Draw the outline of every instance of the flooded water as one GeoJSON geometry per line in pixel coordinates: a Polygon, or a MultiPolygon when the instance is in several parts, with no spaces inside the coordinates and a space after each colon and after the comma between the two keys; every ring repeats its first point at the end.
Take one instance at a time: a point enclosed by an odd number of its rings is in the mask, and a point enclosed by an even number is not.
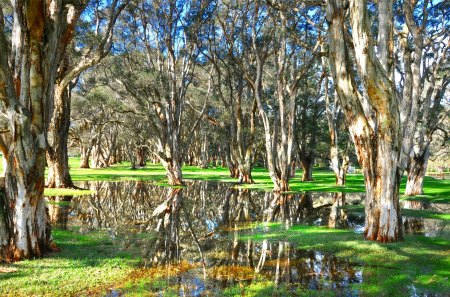
{"type": "MultiPolygon", "coordinates": [[[[83,233],[99,229],[106,230],[119,248],[125,251],[138,251],[140,257],[144,259],[144,269],[157,267],[164,276],[164,283],[160,286],[149,286],[148,290],[152,293],[163,296],[167,287],[174,288],[178,296],[198,296],[219,295],[225,288],[244,286],[260,281],[269,281],[278,286],[285,286],[288,291],[300,289],[331,290],[342,296],[358,296],[358,291],[354,285],[364,282],[363,267],[346,259],[312,250],[297,249],[293,243],[267,238],[252,239],[249,235],[273,228],[285,229],[297,224],[329,227],[361,231],[364,224],[364,211],[349,211],[348,206],[357,207],[364,204],[364,194],[326,193],[309,193],[290,195],[283,195],[232,188],[229,184],[205,182],[190,182],[187,188],[179,189],[156,186],[146,182],[86,182],[79,186],[96,191],[95,194],[76,197],[58,197],[48,198],[49,215],[54,225],[61,229],[74,228],[83,233]]],[[[418,218],[403,217],[405,233],[422,233],[428,236],[435,236],[449,230],[443,221],[418,218]]],[[[448,212],[446,205],[425,205],[406,201],[401,207],[415,209],[430,209],[448,212]]],[[[120,296],[120,291],[112,290],[110,296],[120,296]]]]}

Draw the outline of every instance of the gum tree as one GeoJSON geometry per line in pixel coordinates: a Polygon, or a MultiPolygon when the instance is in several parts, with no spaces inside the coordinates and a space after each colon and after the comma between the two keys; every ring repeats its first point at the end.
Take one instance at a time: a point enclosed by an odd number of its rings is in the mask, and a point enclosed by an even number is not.
{"type": "Polygon", "coordinates": [[[94,0],[89,5],[93,12],[93,17],[89,16],[85,16],[79,23],[74,41],[70,46],[74,49],[64,57],[61,57],[54,87],[54,101],[53,110],[48,133],[47,160],[49,169],[46,186],[52,188],[61,188],[74,187],[69,172],[67,145],[69,134],[72,90],[75,86],[79,76],[82,72],[92,67],[97,64],[108,54],[112,47],[113,41],[113,30],[117,19],[129,0],[122,1],[118,0],[114,0],[109,3],[105,3],[100,0],[94,0]],[[91,31],[85,29],[92,28],[91,31]]]}
{"type": "Polygon", "coordinates": [[[151,147],[150,151],[157,156],[166,170],[169,185],[179,185],[183,184],[181,167],[183,149],[182,136],[184,110],[186,106],[188,90],[194,79],[194,71],[199,52],[195,36],[202,24],[202,20],[209,17],[211,4],[207,1],[196,1],[184,0],[182,1],[137,1],[129,6],[123,21],[131,26],[123,28],[118,54],[111,69],[110,78],[110,86],[125,97],[132,99],[134,109],[145,116],[152,136],[148,139],[151,147]]]}
{"type": "Polygon", "coordinates": [[[270,177],[274,185],[274,191],[288,191],[291,171],[295,124],[296,104],[296,98],[301,87],[301,82],[305,77],[316,58],[318,47],[313,45],[318,36],[313,34],[313,39],[309,39],[308,32],[305,28],[308,20],[306,16],[309,10],[301,8],[290,10],[283,9],[279,4],[269,1],[269,5],[262,5],[259,0],[249,4],[249,19],[252,19],[250,40],[251,44],[249,48],[247,61],[255,63],[243,64],[242,68],[246,79],[252,88],[261,120],[263,124],[266,156],[270,177]],[[272,68],[273,77],[263,77],[268,70],[269,64],[272,68]],[[296,32],[301,32],[305,35],[300,36],[296,32]]]}
{"type": "Polygon", "coordinates": [[[46,142],[46,132],[53,99],[55,80],[58,65],[72,36],[75,24],[86,5],[86,1],[12,1],[11,5],[0,3],[0,90],[1,112],[3,127],[1,136],[0,147],[6,162],[5,183],[6,195],[0,198],[0,258],[4,260],[17,260],[41,256],[52,244],[50,229],[47,223],[43,197],[46,142]]]}
{"type": "Polygon", "coordinates": [[[237,177],[241,183],[253,183],[251,171],[255,148],[256,120],[256,102],[251,93],[250,87],[245,81],[243,73],[239,67],[245,60],[244,53],[239,47],[246,35],[245,30],[249,24],[245,14],[246,8],[245,1],[232,1],[227,3],[222,3],[216,10],[216,16],[207,27],[210,38],[206,38],[205,50],[203,54],[214,67],[216,75],[214,76],[215,88],[218,97],[225,108],[227,120],[225,124],[230,141],[225,143],[226,151],[226,161],[232,177],[237,177]]]}
{"type": "Polygon", "coordinates": [[[384,242],[393,242],[402,239],[400,210],[399,205],[399,187],[401,175],[400,165],[401,143],[401,132],[399,104],[394,86],[393,75],[393,1],[387,1],[379,2],[377,14],[378,24],[378,37],[376,42],[370,29],[369,16],[367,1],[350,1],[348,6],[343,0],[329,0],[326,5],[329,39],[329,56],[332,75],[342,108],[345,114],[347,125],[354,141],[358,159],[364,174],[366,190],[365,209],[365,228],[364,232],[366,239],[384,242]],[[348,24],[345,20],[348,13],[350,17],[348,24]],[[357,83],[356,72],[361,85],[357,83]],[[356,63],[356,70],[352,67],[356,63]],[[351,26],[351,34],[348,27],[351,26]]]}
{"type": "Polygon", "coordinates": [[[448,74],[448,60],[450,56],[450,38],[449,34],[450,22],[446,17],[449,12],[448,4],[442,3],[435,4],[431,1],[404,1],[402,6],[404,19],[403,28],[398,32],[402,63],[399,68],[402,75],[402,100],[401,117],[404,139],[403,144],[404,156],[402,160],[403,164],[407,164],[407,182],[405,195],[414,195],[423,194],[423,179],[426,173],[428,160],[430,155],[429,148],[433,135],[445,118],[445,114],[441,114],[443,107],[442,100],[450,82],[448,74]]]}

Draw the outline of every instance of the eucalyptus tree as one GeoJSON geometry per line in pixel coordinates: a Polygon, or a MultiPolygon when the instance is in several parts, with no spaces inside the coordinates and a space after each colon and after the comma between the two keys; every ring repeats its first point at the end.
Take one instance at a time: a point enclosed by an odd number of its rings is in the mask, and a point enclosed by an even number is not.
{"type": "Polygon", "coordinates": [[[186,105],[186,97],[190,86],[194,78],[194,70],[199,52],[195,38],[205,18],[209,17],[211,10],[209,1],[201,1],[181,0],[179,1],[135,1],[129,6],[123,19],[129,26],[123,30],[117,54],[109,74],[113,80],[111,87],[124,96],[131,97],[135,101],[134,108],[145,115],[153,135],[149,138],[151,150],[160,160],[166,170],[169,184],[174,185],[183,184],[181,171],[182,151],[181,135],[183,127],[183,112],[186,105]]]}
{"type": "Polygon", "coordinates": [[[130,134],[136,138],[133,130],[128,127],[126,132],[122,132],[126,128],[127,118],[122,114],[127,111],[125,104],[108,87],[101,84],[101,80],[91,77],[93,82],[87,82],[89,79],[88,75],[84,75],[80,80],[84,81],[79,84],[79,89],[75,92],[72,104],[73,112],[71,119],[71,126],[69,132],[69,137],[70,141],[74,146],[78,146],[81,156],[80,168],[97,168],[108,167],[112,162],[113,157],[119,147],[120,135],[125,133],[130,134]],[[91,165],[88,163],[91,159],[91,165]]]}
{"type": "Polygon", "coordinates": [[[229,142],[225,143],[226,162],[230,170],[231,177],[239,177],[239,182],[248,183],[254,182],[251,175],[256,129],[256,102],[249,86],[244,79],[244,75],[239,66],[244,63],[246,58],[240,44],[247,42],[246,32],[249,22],[245,13],[248,5],[246,1],[236,0],[238,1],[220,1],[216,9],[215,16],[205,28],[207,37],[202,40],[204,49],[202,53],[214,67],[215,73],[214,87],[222,105],[228,111],[224,115],[227,129],[229,142]]]}
{"type": "Polygon", "coordinates": [[[442,2],[436,3],[432,1],[414,2],[404,1],[402,7],[403,12],[400,16],[404,26],[398,31],[401,63],[398,68],[401,78],[402,95],[401,110],[401,124],[403,128],[403,168],[407,162],[408,175],[405,195],[412,195],[423,194],[423,179],[426,173],[428,160],[430,154],[429,149],[433,134],[441,125],[448,115],[442,114],[444,95],[450,83],[450,78],[448,72],[450,53],[450,37],[449,33],[450,21],[447,16],[450,12],[450,4],[442,2]],[[417,120],[421,115],[421,121],[417,120]]]}
{"type": "Polygon", "coordinates": [[[48,134],[47,161],[49,169],[46,186],[51,188],[55,187],[60,188],[73,187],[69,171],[67,148],[70,122],[70,115],[71,93],[80,74],[87,69],[99,63],[110,52],[113,42],[113,30],[117,19],[129,0],[114,0],[107,2],[100,0],[92,0],[89,4],[84,14],[82,14],[74,33],[73,31],[74,39],[71,45],[71,50],[64,57],[60,57],[59,66],[56,76],[54,90],[54,103],[51,110],[52,114],[48,134]]]}
{"type": "Polygon", "coordinates": [[[367,1],[352,1],[329,0],[326,6],[328,25],[330,66],[339,100],[345,114],[347,125],[352,136],[365,179],[366,190],[365,211],[365,227],[364,234],[367,239],[388,242],[396,241],[402,238],[399,202],[399,187],[402,171],[401,167],[403,134],[401,122],[414,121],[414,116],[406,115],[406,120],[400,112],[400,101],[395,87],[394,74],[394,28],[393,1],[379,1],[374,19],[370,20],[367,1]],[[378,26],[378,35],[376,39],[371,29],[370,21],[376,22],[378,26]]]}
{"type": "Polygon", "coordinates": [[[324,91],[321,87],[323,81],[325,77],[317,67],[314,67],[308,72],[307,79],[301,80],[302,88],[297,96],[296,103],[297,104],[296,119],[297,126],[294,135],[297,148],[296,152],[303,172],[302,181],[313,181],[313,167],[317,158],[323,155],[319,151],[319,146],[326,141],[324,113],[326,100],[324,100],[324,91]]]}
{"type": "Polygon", "coordinates": [[[49,116],[53,102],[54,89],[58,66],[64,55],[80,15],[87,4],[86,1],[13,1],[9,4],[5,1],[0,1],[0,107],[3,125],[0,143],[0,148],[6,161],[6,170],[5,177],[6,195],[0,198],[0,259],[5,260],[18,260],[39,256],[52,245],[52,238],[47,222],[43,197],[46,142],[46,132],[48,128],[49,116]]]}
{"type": "Polygon", "coordinates": [[[343,125],[342,112],[336,92],[332,95],[330,95],[330,88],[328,66],[328,62],[326,57],[322,57],[322,63],[324,80],[323,84],[324,88],[325,110],[327,119],[329,136],[330,137],[329,148],[329,152],[330,166],[335,175],[335,181],[336,185],[346,185],[346,176],[350,163],[349,152],[351,141],[346,132],[347,129],[339,128],[343,125]],[[340,142],[343,138],[346,140],[343,149],[340,148],[340,142]],[[340,137],[342,135],[345,137],[340,137]]]}
{"type": "Polygon", "coordinates": [[[242,67],[246,79],[252,88],[264,129],[265,146],[267,157],[267,163],[271,179],[274,184],[274,191],[289,191],[289,180],[291,172],[292,151],[294,138],[296,103],[296,98],[302,82],[316,58],[319,49],[317,45],[310,47],[312,40],[319,41],[319,36],[304,29],[308,24],[308,8],[304,8],[298,3],[292,3],[297,9],[286,10],[280,8],[280,4],[269,1],[269,5],[265,5],[259,1],[247,2],[248,10],[248,18],[252,20],[250,24],[251,32],[249,39],[247,66],[244,62],[242,67]],[[273,67],[273,78],[263,79],[264,74],[269,65],[273,67]]]}

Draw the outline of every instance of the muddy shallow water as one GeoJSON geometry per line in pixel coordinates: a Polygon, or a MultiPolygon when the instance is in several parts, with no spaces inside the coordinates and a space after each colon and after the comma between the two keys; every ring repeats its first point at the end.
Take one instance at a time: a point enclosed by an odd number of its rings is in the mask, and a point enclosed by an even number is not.
{"type": "MultiPolygon", "coordinates": [[[[264,234],[265,229],[278,228],[284,230],[294,225],[326,226],[330,228],[352,229],[358,232],[363,230],[364,212],[350,210],[364,203],[364,195],[357,193],[311,193],[284,195],[232,188],[228,183],[188,182],[188,188],[178,189],[156,186],[146,182],[87,182],[79,185],[94,190],[95,194],[76,197],[60,197],[48,198],[49,202],[49,214],[54,225],[60,229],[75,228],[82,233],[98,229],[105,230],[121,250],[138,251],[138,256],[142,258],[145,269],[158,267],[164,281],[164,285],[148,288],[152,293],[163,296],[167,285],[175,289],[177,295],[186,296],[220,295],[220,291],[228,287],[248,285],[252,282],[266,280],[293,290],[300,288],[317,290],[330,289],[342,296],[358,296],[358,290],[352,285],[364,282],[363,266],[359,263],[352,263],[347,259],[313,250],[300,250],[292,243],[263,237],[256,241],[248,234],[264,234]]],[[[435,236],[449,232],[448,227],[442,220],[403,217],[405,232],[435,236]]],[[[450,212],[446,205],[435,205],[404,201],[401,207],[412,209],[431,209],[435,211],[450,212]]],[[[112,290],[110,296],[120,295],[119,291],[112,290]]]]}

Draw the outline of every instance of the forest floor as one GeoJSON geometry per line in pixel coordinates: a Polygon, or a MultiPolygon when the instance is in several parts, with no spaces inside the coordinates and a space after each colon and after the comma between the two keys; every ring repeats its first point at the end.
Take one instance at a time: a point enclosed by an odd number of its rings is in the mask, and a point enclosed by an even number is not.
{"type": "MultiPolygon", "coordinates": [[[[153,296],[152,288],[166,296],[179,296],[180,287],[167,285],[167,274],[159,268],[148,268],[138,252],[131,249],[118,248],[117,241],[109,236],[106,230],[97,230],[86,232],[70,228],[66,230],[53,229],[52,234],[61,252],[53,252],[38,260],[29,260],[11,264],[0,264],[0,296],[118,296],[122,294],[129,296],[153,296]]],[[[448,235],[433,237],[418,235],[405,235],[404,242],[384,244],[364,240],[361,234],[349,230],[329,229],[325,227],[296,225],[286,228],[275,225],[238,235],[240,240],[265,241],[288,241],[298,249],[313,250],[329,253],[363,267],[364,283],[352,285],[359,296],[447,296],[450,291],[450,239],[448,235]]],[[[70,161],[72,178],[76,182],[99,180],[106,181],[140,180],[151,181],[156,185],[167,186],[164,169],[157,164],[133,170],[125,163],[102,169],[78,169],[79,160],[73,157],[70,161]]],[[[220,296],[334,296],[333,289],[319,290],[294,290],[282,284],[278,285],[272,280],[259,280],[253,276],[253,281],[243,286],[241,281],[221,291],[220,296]]],[[[290,183],[292,191],[337,192],[364,192],[364,182],[361,174],[349,174],[346,187],[334,186],[334,174],[330,171],[315,170],[313,174],[314,182],[302,182],[300,170],[290,183]]],[[[401,198],[436,203],[450,203],[450,181],[425,177],[425,195],[401,198]]],[[[183,170],[183,177],[187,179],[236,183],[235,179],[230,178],[227,168],[202,169],[186,166],[183,170]]],[[[253,172],[254,184],[234,186],[258,190],[271,191],[272,185],[265,169],[255,168],[253,172]]],[[[406,215],[443,220],[447,226],[450,221],[450,214],[424,210],[405,210],[406,215]]],[[[46,195],[81,195],[91,191],[46,189],[46,195]]],[[[141,245],[149,245],[155,237],[150,231],[147,238],[137,238],[141,245]]],[[[174,275],[186,269],[187,263],[172,267],[174,275]]],[[[363,213],[363,207],[350,205],[348,211],[363,213]]],[[[401,193],[405,186],[405,178],[402,179],[401,193]]]]}

